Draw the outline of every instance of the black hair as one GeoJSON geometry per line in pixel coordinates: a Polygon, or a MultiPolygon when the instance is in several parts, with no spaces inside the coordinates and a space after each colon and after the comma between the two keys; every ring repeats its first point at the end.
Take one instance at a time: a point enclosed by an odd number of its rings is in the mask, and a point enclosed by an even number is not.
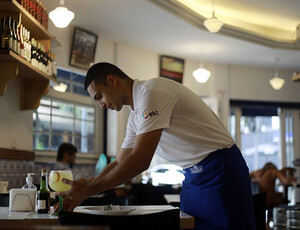
{"type": "Polygon", "coordinates": [[[61,161],[63,158],[65,153],[66,153],[70,155],[71,155],[75,153],[77,153],[77,149],[74,145],[67,143],[62,143],[59,147],[57,152],[57,156],[56,160],[59,161],[61,161]]]}
{"type": "Polygon", "coordinates": [[[106,85],[106,82],[107,76],[111,75],[115,76],[119,78],[128,78],[128,76],[120,69],[116,66],[110,63],[102,62],[100,63],[94,64],[94,65],[90,67],[85,78],[84,86],[86,91],[91,82],[93,81],[97,84],[101,84],[106,85]]]}

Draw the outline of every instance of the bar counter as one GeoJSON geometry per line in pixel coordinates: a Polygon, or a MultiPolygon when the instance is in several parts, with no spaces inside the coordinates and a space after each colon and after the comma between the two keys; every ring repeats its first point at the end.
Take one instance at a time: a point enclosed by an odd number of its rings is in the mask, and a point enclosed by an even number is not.
{"type": "MultiPolygon", "coordinates": [[[[15,229],[45,229],[46,225],[52,227],[48,229],[82,229],[82,226],[78,226],[70,228],[63,226],[59,226],[58,217],[50,214],[38,214],[35,212],[9,212],[9,207],[0,207],[0,229],[4,229],[10,226],[15,226],[14,230],[15,229]]],[[[173,206],[169,205],[145,205],[141,206],[128,206],[136,209],[127,215],[132,215],[152,213],[167,210],[174,208],[173,206]]],[[[181,211],[180,212],[180,229],[194,229],[194,218],[191,216],[181,211]]],[[[88,206],[78,206],[74,211],[78,212],[82,212],[82,209],[88,206]]],[[[85,230],[86,229],[95,229],[91,226],[86,226],[85,230]]]]}

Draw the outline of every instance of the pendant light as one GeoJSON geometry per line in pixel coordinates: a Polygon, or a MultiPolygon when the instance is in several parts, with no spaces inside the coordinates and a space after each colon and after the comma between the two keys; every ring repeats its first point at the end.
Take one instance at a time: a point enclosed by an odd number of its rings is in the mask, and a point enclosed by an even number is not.
{"type": "Polygon", "coordinates": [[[73,12],[64,7],[64,0],[60,0],[60,6],[58,7],[54,10],[49,13],[49,16],[52,21],[56,27],[60,28],[64,28],[68,26],[70,22],[74,19],[75,15],[73,12]]]}
{"type": "Polygon", "coordinates": [[[271,80],[270,78],[269,82],[273,88],[273,89],[278,90],[280,90],[283,86],[285,84],[285,80],[282,78],[278,77],[277,65],[278,65],[279,58],[276,58],[276,64],[275,75],[271,80]]]}
{"type": "Polygon", "coordinates": [[[205,83],[209,78],[211,76],[211,72],[203,67],[203,64],[200,64],[200,67],[194,71],[193,70],[193,75],[197,82],[201,83],[205,83]]]}
{"type": "Polygon", "coordinates": [[[219,32],[223,25],[223,22],[216,18],[218,17],[215,17],[214,6],[214,1],[212,0],[212,17],[207,19],[204,21],[204,25],[208,30],[209,32],[214,33],[215,33],[219,32]]]}
{"type": "Polygon", "coordinates": [[[68,85],[64,83],[60,83],[59,85],[54,85],[53,88],[55,91],[61,92],[65,92],[67,90],[68,86],[68,85]]]}
{"type": "Polygon", "coordinates": [[[271,79],[270,78],[269,82],[273,88],[273,89],[278,90],[280,90],[283,86],[285,84],[285,80],[282,78],[278,77],[278,72],[275,72],[275,76],[271,79]]]}

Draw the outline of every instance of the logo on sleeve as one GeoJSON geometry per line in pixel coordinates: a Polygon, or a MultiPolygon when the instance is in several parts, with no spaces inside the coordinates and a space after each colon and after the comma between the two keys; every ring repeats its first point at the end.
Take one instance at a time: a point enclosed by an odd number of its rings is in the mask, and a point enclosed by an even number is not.
{"type": "Polygon", "coordinates": [[[146,120],[147,119],[150,117],[157,116],[158,115],[158,111],[153,111],[149,113],[145,112],[142,114],[142,118],[146,120]]]}

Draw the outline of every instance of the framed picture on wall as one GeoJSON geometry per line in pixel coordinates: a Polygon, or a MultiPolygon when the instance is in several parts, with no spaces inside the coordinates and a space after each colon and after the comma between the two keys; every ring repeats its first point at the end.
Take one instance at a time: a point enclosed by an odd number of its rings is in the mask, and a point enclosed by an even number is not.
{"type": "Polygon", "coordinates": [[[78,67],[84,69],[88,69],[91,65],[93,63],[95,54],[98,36],[81,28],[75,27],[73,37],[69,62],[70,67],[71,66],[78,67]]]}
{"type": "Polygon", "coordinates": [[[161,55],[160,58],[160,76],[174,80],[182,84],[184,65],[184,60],[179,58],[169,56],[161,55]]]}

